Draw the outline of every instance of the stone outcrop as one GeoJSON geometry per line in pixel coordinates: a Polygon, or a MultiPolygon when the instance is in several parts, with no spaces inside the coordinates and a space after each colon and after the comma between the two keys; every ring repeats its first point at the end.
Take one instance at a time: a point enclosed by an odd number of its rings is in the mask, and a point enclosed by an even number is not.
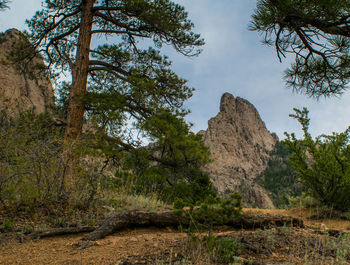
{"type": "Polygon", "coordinates": [[[22,48],[29,48],[29,42],[21,32],[15,29],[12,29],[0,34],[0,109],[6,109],[11,113],[16,114],[22,111],[34,109],[32,110],[38,114],[46,111],[48,106],[54,103],[54,95],[52,85],[49,79],[45,76],[43,71],[37,70],[44,67],[44,63],[42,58],[40,55],[36,55],[30,64],[25,67],[31,70],[37,69],[35,73],[35,78],[29,73],[24,70],[24,63],[13,63],[8,57],[16,51],[14,49],[20,45],[25,47],[22,48]]]}
{"type": "Polygon", "coordinates": [[[243,205],[247,207],[274,208],[273,204],[266,191],[253,181],[266,167],[270,157],[269,153],[273,148],[276,142],[276,137],[269,132],[254,106],[246,100],[238,97],[233,97],[230,93],[226,93],[221,97],[220,108],[220,112],[213,118],[209,120],[207,131],[202,131],[204,142],[209,148],[213,162],[208,165],[205,169],[209,174],[220,195],[222,195],[236,191],[240,192],[243,196],[243,205]]]}

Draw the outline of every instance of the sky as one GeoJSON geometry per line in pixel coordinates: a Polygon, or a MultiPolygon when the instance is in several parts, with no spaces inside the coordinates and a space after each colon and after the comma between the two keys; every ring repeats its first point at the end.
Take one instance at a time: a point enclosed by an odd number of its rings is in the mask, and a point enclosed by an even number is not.
{"type": "MultiPolygon", "coordinates": [[[[293,108],[307,107],[310,112],[310,132],[314,136],[344,131],[350,124],[350,89],[339,97],[311,99],[304,95],[294,93],[291,89],[286,88],[283,79],[283,73],[293,58],[291,57],[280,63],[273,48],[261,44],[262,37],[256,32],[249,31],[248,26],[256,5],[256,0],[174,0],[186,8],[190,18],[195,25],[194,31],[201,34],[206,43],[201,54],[197,57],[188,58],[178,54],[172,48],[165,48],[165,52],[173,62],[173,70],[180,76],[188,80],[188,85],[195,88],[194,96],[185,104],[191,112],[186,119],[194,124],[193,129],[196,132],[207,128],[208,120],[218,114],[221,95],[226,92],[250,101],[257,109],[270,132],[275,132],[282,139],[284,132],[296,132],[298,136],[302,135],[300,125],[287,115],[293,112],[293,108]]],[[[12,0],[9,10],[1,11],[0,16],[0,31],[5,31],[10,28],[26,29],[24,21],[32,17],[37,9],[41,9],[41,0],[12,0]]]]}

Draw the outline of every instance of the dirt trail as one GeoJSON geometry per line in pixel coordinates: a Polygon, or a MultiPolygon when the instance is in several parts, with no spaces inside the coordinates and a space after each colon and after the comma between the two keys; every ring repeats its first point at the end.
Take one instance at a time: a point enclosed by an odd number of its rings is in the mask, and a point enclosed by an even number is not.
{"type": "Polygon", "coordinates": [[[130,258],[136,264],[138,257],[142,257],[145,262],[159,259],[171,249],[177,248],[181,246],[186,238],[186,234],[173,231],[154,229],[139,229],[120,232],[101,240],[97,241],[95,246],[85,249],[79,249],[73,246],[80,241],[82,234],[71,236],[61,236],[30,241],[23,243],[16,242],[14,241],[0,245],[0,264],[96,264],[119,264],[127,262],[130,258]]]}
{"type": "Polygon", "coordinates": [[[244,209],[244,211],[261,211],[266,213],[277,214],[286,214],[294,217],[303,219],[306,226],[316,228],[320,226],[322,224],[324,224],[326,228],[333,229],[346,230],[350,230],[350,221],[348,220],[323,219],[310,219],[306,218],[311,214],[312,209],[296,208],[294,209],[287,210],[273,209],[244,209]]]}
{"type": "MultiPolygon", "coordinates": [[[[148,229],[142,229],[128,230],[116,233],[101,240],[97,241],[95,245],[86,249],[79,249],[74,246],[82,239],[83,234],[70,236],[60,236],[52,238],[46,238],[38,240],[26,241],[22,244],[16,240],[10,240],[0,243],[0,264],[105,264],[157,264],[157,260],[167,261],[181,259],[186,247],[188,239],[187,235],[171,229],[162,229],[150,228],[148,229]]],[[[350,221],[319,220],[315,221],[305,220],[306,224],[310,226],[316,227],[323,223],[329,228],[340,229],[350,229],[350,221]]],[[[258,210],[274,214],[289,214],[298,217],[305,216],[306,210],[258,210]]],[[[219,233],[221,236],[226,233],[238,234],[243,232],[238,230],[219,233]]],[[[245,209],[246,212],[254,209],[245,209]]],[[[254,232],[251,231],[246,233],[252,234],[254,232]]],[[[299,234],[304,232],[297,231],[299,234]]]]}

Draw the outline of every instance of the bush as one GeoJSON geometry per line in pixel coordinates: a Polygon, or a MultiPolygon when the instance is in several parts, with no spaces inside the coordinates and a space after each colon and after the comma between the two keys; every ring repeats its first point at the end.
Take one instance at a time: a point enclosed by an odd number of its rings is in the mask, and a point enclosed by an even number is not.
{"type": "Polygon", "coordinates": [[[304,134],[304,139],[300,140],[296,139],[294,134],[286,134],[287,138],[284,142],[293,153],[290,157],[291,166],[296,170],[298,178],[310,194],[313,197],[320,202],[320,204],[336,210],[345,211],[350,210],[350,154],[349,137],[350,127],[344,133],[334,133],[331,135],[323,135],[316,137],[314,141],[308,131],[309,125],[308,111],[305,107],[303,110],[294,109],[296,114],[290,116],[296,118],[302,126],[304,134]]]}
{"type": "Polygon", "coordinates": [[[236,239],[227,237],[223,237],[215,240],[215,247],[214,245],[212,252],[211,250],[211,255],[213,260],[219,263],[225,264],[229,264],[234,261],[234,258],[240,255],[243,248],[243,244],[237,241],[236,239]]]}
{"type": "Polygon", "coordinates": [[[289,202],[291,207],[296,208],[310,208],[319,207],[319,203],[316,199],[312,197],[308,194],[304,192],[299,196],[289,198],[289,202]]]}
{"type": "Polygon", "coordinates": [[[186,202],[179,198],[177,198],[174,204],[174,210],[176,215],[180,216],[183,226],[187,228],[186,232],[193,233],[191,232],[209,231],[210,235],[214,226],[222,225],[227,223],[233,216],[238,217],[240,216],[242,211],[241,202],[241,197],[238,193],[234,193],[227,199],[220,199],[215,197],[209,196],[205,199],[205,201],[196,205],[186,203],[186,202]],[[187,211],[183,208],[187,206],[189,208],[187,211]]]}
{"type": "Polygon", "coordinates": [[[33,209],[36,207],[50,204],[59,201],[63,191],[61,180],[64,168],[60,157],[62,141],[62,130],[54,126],[53,122],[47,114],[36,115],[31,112],[22,113],[18,118],[11,117],[4,111],[0,111],[0,201],[5,208],[10,207],[17,209],[33,209]]]}
{"type": "MultiPolygon", "coordinates": [[[[44,214],[54,214],[58,215],[72,208],[81,210],[89,208],[90,205],[95,199],[101,176],[99,170],[96,169],[90,159],[82,160],[82,167],[77,178],[76,189],[73,191],[65,191],[63,183],[63,179],[66,168],[64,161],[62,152],[64,127],[56,125],[48,114],[43,114],[37,115],[30,111],[22,113],[17,117],[9,115],[6,111],[0,111],[0,205],[9,213],[15,214],[16,212],[21,211],[27,214],[34,214],[40,211],[44,214]]],[[[81,147],[77,145],[80,153],[85,152],[81,147]]]]}
{"type": "Polygon", "coordinates": [[[188,235],[190,239],[190,246],[197,248],[201,242],[198,233],[206,232],[208,234],[204,238],[204,243],[209,254],[212,260],[216,262],[225,262],[225,264],[233,260],[233,256],[239,253],[241,246],[234,240],[221,238],[216,240],[214,235],[212,232],[214,227],[227,224],[231,218],[240,216],[242,211],[241,202],[241,195],[235,193],[230,195],[229,199],[223,200],[213,196],[209,196],[201,203],[195,205],[187,203],[181,199],[176,199],[174,206],[174,214],[180,217],[181,223],[180,229],[183,229],[188,235]]]}

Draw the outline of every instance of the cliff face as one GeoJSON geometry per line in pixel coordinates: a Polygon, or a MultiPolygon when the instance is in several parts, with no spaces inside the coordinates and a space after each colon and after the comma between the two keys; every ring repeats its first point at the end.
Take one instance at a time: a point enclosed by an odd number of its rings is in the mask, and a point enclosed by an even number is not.
{"type": "Polygon", "coordinates": [[[204,142],[209,148],[213,162],[208,165],[205,169],[211,177],[215,186],[221,195],[235,191],[240,192],[243,196],[243,205],[247,207],[272,208],[274,207],[272,202],[263,188],[254,183],[254,179],[266,168],[269,158],[269,153],[274,147],[276,140],[267,129],[254,106],[246,100],[238,97],[236,98],[226,92],[221,98],[220,111],[215,117],[209,120],[207,131],[202,131],[204,142]]]}
{"type": "MultiPolygon", "coordinates": [[[[7,57],[13,52],[13,48],[19,45],[23,46],[26,42],[29,44],[24,35],[19,31],[15,29],[12,29],[0,34],[0,109],[7,109],[11,113],[16,114],[22,111],[33,109],[35,113],[40,113],[45,112],[48,105],[53,104],[54,96],[52,85],[49,79],[45,77],[43,73],[40,74],[36,73],[34,80],[27,72],[23,71],[23,65],[19,64],[13,64],[7,57]]],[[[27,68],[32,69],[37,69],[44,66],[43,60],[38,54],[27,68]]]]}

